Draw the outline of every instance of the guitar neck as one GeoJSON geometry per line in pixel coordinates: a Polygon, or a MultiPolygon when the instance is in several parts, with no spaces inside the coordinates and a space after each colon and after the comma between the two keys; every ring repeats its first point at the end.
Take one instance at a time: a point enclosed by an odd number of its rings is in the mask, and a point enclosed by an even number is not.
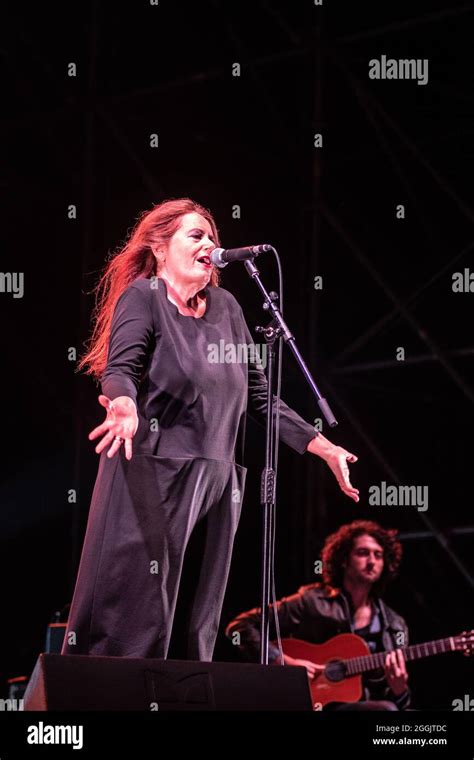
{"type": "MultiPolygon", "coordinates": [[[[400,647],[406,661],[409,661],[453,651],[456,651],[455,637],[450,637],[420,644],[417,644],[406,647],[400,647]]],[[[380,652],[374,654],[356,657],[344,660],[347,675],[356,675],[368,671],[384,667],[387,652],[380,652]]]]}

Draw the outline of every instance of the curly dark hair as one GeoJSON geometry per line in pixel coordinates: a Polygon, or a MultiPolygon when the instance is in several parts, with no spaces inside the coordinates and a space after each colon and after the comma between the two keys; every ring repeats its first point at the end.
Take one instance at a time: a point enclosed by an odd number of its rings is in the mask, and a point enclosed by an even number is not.
{"type": "Polygon", "coordinates": [[[321,553],[321,557],[323,565],[323,584],[330,589],[340,589],[343,583],[344,571],[343,563],[349,556],[356,538],[362,535],[368,535],[374,538],[384,550],[384,567],[380,578],[373,586],[374,594],[381,594],[387,586],[397,575],[402,556],[402,547],[400,541],[396,538],[398,531],[394,529],[385,529],[375,522],[363,520],[357,520],[341,527],[327,538],[321,553]]]}

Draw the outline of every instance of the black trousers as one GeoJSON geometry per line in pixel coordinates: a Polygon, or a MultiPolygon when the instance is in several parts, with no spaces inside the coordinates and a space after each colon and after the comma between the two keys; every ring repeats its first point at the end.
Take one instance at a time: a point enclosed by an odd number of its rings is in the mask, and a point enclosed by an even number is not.
{"type": "Polygon", "coordinates": [[[169,458],[137,453],[127,462],[122,450],[110,460],[102,453],[91,504],[86,533],[62,653],[166,658],[170,640],[185,550],[194,526],[206,516],[206,540],[201,566],[196,568],[196,586],[187,636],[189,659],[211,661],[230,567],[234,538],[240,515],[247,469],[231,462],[198,458],[169,458]]]}

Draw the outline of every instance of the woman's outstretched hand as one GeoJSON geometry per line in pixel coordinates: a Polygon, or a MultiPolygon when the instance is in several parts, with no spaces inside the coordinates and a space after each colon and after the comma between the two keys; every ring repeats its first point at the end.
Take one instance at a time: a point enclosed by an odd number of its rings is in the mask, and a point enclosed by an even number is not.
{"type": "Polygon", "coordinates": [[[135,403],[132,398],[125,396],[116,397],[112,402],[106,395],[99,395],[98,399],[100,404],[107,409],[107,415],[105,421],[89,433],[89,440],[93,440],[102,435],[103,437],[96,447],[95,451],[99,454],[111,443],[110,449],[107,453],[108,458],[113,457],[123,443],[125,447],[125,455],[128,461],[132,458],[132,439],[135,434],[138,427],[138,417],[135,403]],[[123,441],[116,440],[117,437],[123,441]]]}
{"type": "Polygon", "coordinates": [[[350,481],[348,463],[353,463],[357,461],[358,457],[339,446],[333,444],[320,433],[315,438],[311,440],[307,447],[307,451],[320,457],[325,461],[332,471],[336,478],[342,491],[356,502],[359,502],[359,490],[353,487],[350,481]]]}

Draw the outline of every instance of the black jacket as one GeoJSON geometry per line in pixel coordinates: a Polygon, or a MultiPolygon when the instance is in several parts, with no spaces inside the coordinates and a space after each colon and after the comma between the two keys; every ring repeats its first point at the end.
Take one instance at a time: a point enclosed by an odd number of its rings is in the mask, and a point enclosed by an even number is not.
{"type": "MultiPolygon", "coordinates": [[[[352,620],[352,603],[349,595],[337,590],[327,590],[319,584],[310,584],[300,588],[298,592],[277,602],[277,609],[281,638],[292,637],[320,645],[336,635],[354,631],[352,620]]],[[[257,661],[259,656],[260,636],[260,608],[255,608],[239,615],[226,627],[226,636],[239,647],[242,655],[248,660],[257,661]]],[[[379,597],[375,601],[380,613],[382,646],[384,650],[391,650],[408,645],[408,630],[405,620],[393,610],[379,597]]],[[[410,702],[409,689],[397,698],[389,689],[383,671],[376,671],[363,678],[366,699],[388,699],[393,702],[401,709],[406,709],[410,702]]],[[[279,658],[279,649],[271,643],[269,649],[269,659],[272,663],[279,658]]],[[[276,632],[273,608],[270,615],[270,639],[276,639],[276,632]]]]}

